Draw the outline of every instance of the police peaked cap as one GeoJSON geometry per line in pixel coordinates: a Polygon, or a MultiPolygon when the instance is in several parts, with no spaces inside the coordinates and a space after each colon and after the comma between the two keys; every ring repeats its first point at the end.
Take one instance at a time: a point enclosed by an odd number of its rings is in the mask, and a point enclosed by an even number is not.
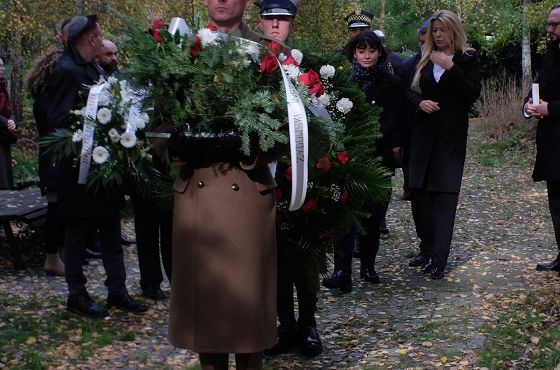
{"type": "Polygon", "coordinates": [[[288,16],[295,17],[297,10],[297,5],[291,0],[262,0],[259,5],[261,9],[261,17],[284,16],[288,16]]]}
{"type": "Polygon", "coordinates": [[[373,14],[363,10],[357,9],[344,18],[348,24],[348,28],[361,28],[365,27],[370,28],[373,17],[373,14]]]}

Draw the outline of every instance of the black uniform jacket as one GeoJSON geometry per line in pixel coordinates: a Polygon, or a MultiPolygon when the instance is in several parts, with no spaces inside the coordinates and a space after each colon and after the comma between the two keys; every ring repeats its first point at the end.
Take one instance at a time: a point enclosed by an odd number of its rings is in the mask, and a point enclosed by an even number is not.
{"type": "MultiPolygon", "coordinates": [[[[549,115],[538,121],[536,142],[537,146],[537,152],[533,175],[534,181],[543,181],[560,182],[560,43],[558,41],[550,43],[546,52],[536,81],[540,86],[540,99],[548,103],[549,115]]],[[[529,99],[530,95],[525,99],[525,103],[529,99]]]]}
{"type": "Polygon", "coordinates": [[[368,100],[383,108],[379,121],[382,137],[377,141],[376,145],[378,153],[382,156],[382,163],[386,168],[394,169],[395,165],[393,161],[392,149],[395,147],[403,147],[403,131],[402,127],[403,123],[404,87],[400,79],[396,76],[389,72],[381,72],[375,82],[370,85],[368,89],[364,92],[368,100]]]}
{"type": "Polygon", "coordinates": [[[454,66],[449,70],[444,72],[438,84],[433,75],[433,65],[430,61],[421,71],[420,83],[421,95],[411,89],[407,90],[407,100],[416,110],[410,133],[410,171],[409,176],[410,188],[421,188],[425,186],[428,191],[458,193],[460,188],[466,153],[469,108],[479,96],[481,87],[477,53],[473,50],[465,52],[457,52],[453,58],[454,66]],[[428,114],[420,110],[419,105],[422,100],[431,100],[439,103],[440,110],[432,114],[428,114]]]}

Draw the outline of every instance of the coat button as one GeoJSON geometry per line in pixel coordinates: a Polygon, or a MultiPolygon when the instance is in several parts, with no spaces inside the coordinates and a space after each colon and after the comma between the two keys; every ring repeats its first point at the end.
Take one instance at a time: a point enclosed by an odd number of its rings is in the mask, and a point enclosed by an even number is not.
{"type": "Polygon", "coordinates": [[[231,190],[238,191],[239,191],[239,185],[237,183],[233,183],[235,184],[232,184],[231,188],[233,189],[231,190]]]}
{"type": "Polygon", "coordinates": [[[199,181],[197,184],[198,188],[203,188],[205,185],[203,181],[199,181]]]}

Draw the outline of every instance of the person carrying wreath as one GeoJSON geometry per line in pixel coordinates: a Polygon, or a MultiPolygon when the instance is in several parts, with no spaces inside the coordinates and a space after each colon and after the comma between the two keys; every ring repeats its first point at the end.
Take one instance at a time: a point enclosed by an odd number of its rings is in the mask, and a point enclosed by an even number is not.
{"type": "Polygon", "coordinates": [[[425,260],[421,268],[422,273],[431,273],[432,279],[443,279],[452,240],[454,223],[466,154],[469,109],[480,95],[481,86],[477,52],[468,46],[463,26],[457,15],[448,10],[438,10],[431,17],[426,40],[422,52],[422,56],[416,68],[411,87],[407,92],[407,100],[417,111],[410,130],[409,182],[412,195],[412,210],[421,242],[421,255],[425,260]]]}
{"type": "MultiPolygon", "coordinates": [[[[182,167],[173,187],[174,195],[172,250],[172,274],[168,339],[172,345],[198,352],[203,370],[228,369],[229,353],[235,353],[237,369],[262,369],[263,351],[276,343],[276,253],[274,180],[268,167],[269,159],[243,157],[238,147],[224,143],[216,147],[204,139],[193,139],[175,132],[166,144],[162,142],[163,155],[182,167]]],[[[251,4],[251,0],[206,0],[212,30],[259,42],[262,38],[242,21],[245,8],[251,4]]]]}

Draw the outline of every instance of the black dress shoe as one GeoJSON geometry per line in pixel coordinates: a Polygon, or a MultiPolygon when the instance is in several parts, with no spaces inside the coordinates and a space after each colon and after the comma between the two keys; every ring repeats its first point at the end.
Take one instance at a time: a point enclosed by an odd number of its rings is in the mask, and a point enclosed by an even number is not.
{"type": "Polygon", "coordinates": [[[372,269],[368,269],[364,270],[360,270],[360,276],[364,281],[376,284],[380,284],[380,278],[376,271],[372,269]]]}
{"type": "Polygon", "coordinates": [[[444,268],[434,267],[431,272],[431,278],[434,280],[438,280],[443,278],[444,276],[444,268]]]}
{"type": "Polygon", "coordinates": [[[322,344],[319,337],[318,333],[315,327],[305,327],[300,329],[300,348],[302,355],[307,356],[314,356],[318,355],[322,353],[322,344]]]}
{"type": "Polygon", "coordinates": [[[278,334],[278,342],[273,346],[265,350],[264,354],[268,356],[273,356],[289,352],[293,349],[297,347],[298,343],[298,330],[295,324],[287,326],[285,325],[280,325],[277,330],[278,334]]]}
{"type": "Polygon", "coordinates": [[[127,239],[126,236],[121,233],[121,237],[120,239],[121,245],[128,246],[133,245],[131,244],[136,244],[136,240],[131,239],[127,239]]]}
{"type": "Polygon", "coordinates": [[[556,259],[550,262],[542,262],[537,264],[536,269],[538,271],[560,271],[560,258],[557,257],[556,259]]]}
{"type": "Polygon", "coordinates": [[[431,258],[428,258],[421,267],[421,272],[425,274],[430,273],[434,267],[431,258]]]}
{"type": "Polygon", "coordinates": [[[421,254],[418,254],[418,255],[411,259],[409,263],[410,268],[411,267],[415,267],[422,266],[426,261],[427,260],[425,256],[421,254]]]}
{"type": "Polygon", "coordinates": [[[331,276],[331,277],[323,279],[323,286],[330,289],[339,289],[343,293],[348,293],[352,291],[352,282],[351,275],[343,273],[341,270],[335,270],[331,276]]]}
{"type": "Polygon", "coordinates": [[[162,301],[167,299],[167,297],[160,287],[156,287],[154,288],[150,288],[142,289],[142,295],[145,297],[155,301],[162,301]]]}
{"type": "Polygon", "coordinates": [[[105,317],[109,315],[108,311],[105,307],[98,304],[92,300],[86,292],[78,295],[69,296],[67,300],[67,310],[70,312],[85,316],[94,317],[105,317]]]}
{"type": "Polygon", "coordinates": [[[148,311],[148,306],[140,302],[135,300],[127,293],[124,293],[120,295],[108,295],[107,302],[109,307],[116,307],[123,310],[134,313],[142,313],[148,311]]]}

